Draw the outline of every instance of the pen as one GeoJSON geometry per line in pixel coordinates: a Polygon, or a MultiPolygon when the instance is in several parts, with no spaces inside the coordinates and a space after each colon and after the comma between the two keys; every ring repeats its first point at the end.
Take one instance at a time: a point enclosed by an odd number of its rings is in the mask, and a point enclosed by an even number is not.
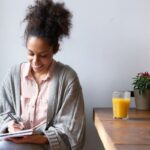
{"type": "Polygon", "coordinates": [[[15,123],[19,124],[19,121],[12,115],[10,111],[6,111],[8,112],[1,113],[0,116],[7,115],[9,116],[7,117],[9,117],[15,121],[15,123]]]}
{"type": "Polygon", "coordinates": [[[19,124],[19,121],[9,112],[8,111],[8,116],[15,121],[16,124],[19,124]]]}

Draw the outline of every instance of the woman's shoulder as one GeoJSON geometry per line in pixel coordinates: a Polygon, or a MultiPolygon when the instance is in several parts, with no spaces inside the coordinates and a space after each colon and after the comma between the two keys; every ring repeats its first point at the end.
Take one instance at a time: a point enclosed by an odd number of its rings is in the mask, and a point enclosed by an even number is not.
{"type": "Polygon", "coordinates": [[[20,75],[20,64],[13,64],[15,65],[11,65],[4,76],[2,81],[1,84],[11,83],[9,82],[13,83],[11,82],[16,81],[19,79],[20,75]]]}
{"type": "Polygon", "coordinates": [[[9,71],[8,69],[8,73],[13,74],[20,73],[21,66],[22,64],[26,64],[26,62],[21,62],[23,63],[18,63],[10,66],[9,71]]]}
{"type": "Polygon", "coordinates": [[[20,62],[22,63],[17,63],[13,65],[11,65],[6,73],[6,76],[5,74],[4,79],[7,78],[19,78],[20,76],[21,68],[22,64],[26,64],[26,62],[20,62]]]}
{"type": "Polygon", "coordinates": [[[67,78],[77,78],[78,76],[76,72],[73,68],[68,65],[58,61],[56,62],[55,63],[55,70],[59,75],[60,76],[67,78]]]}

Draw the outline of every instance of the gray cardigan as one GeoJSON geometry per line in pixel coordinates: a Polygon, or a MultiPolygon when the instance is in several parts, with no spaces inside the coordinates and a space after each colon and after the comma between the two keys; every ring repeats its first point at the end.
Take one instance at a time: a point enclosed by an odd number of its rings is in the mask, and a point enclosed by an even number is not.
{"type": "MultiPolygon", "coordinates": [[[[68,66],[63,64],[57,61],[54,68],[54,73],[52,79],[51,90],[49,94],[48,104],[47,121],[45,124],[36,129],[37,131],[42,133],[46,135],[48,139],[50,147],[50,150],[81,150],[84,143],[85,127],[85,120],[84,103],[83,99],[82,90],[77,75],[73,69],[68,66]]],[[[20,64],[12,67],[6,76],[2,83],[0,91],[0,113],[4,112],[9,111],[13,112],[16,117],[21,117],[20,90],[20,64]]],[[[7,129],[7,124],[10,120],[10,118],[4,116],[1,120],[1,126],[0,131],[3,132],[7,129]]]]}

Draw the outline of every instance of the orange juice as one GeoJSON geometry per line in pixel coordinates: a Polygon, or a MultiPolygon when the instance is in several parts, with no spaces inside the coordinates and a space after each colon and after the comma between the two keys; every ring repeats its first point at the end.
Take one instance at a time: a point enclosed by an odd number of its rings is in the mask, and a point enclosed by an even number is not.
{"type": "Polygon", "coordinates": [[[116,118],[126,118],[127,116],[130,103],[130,98],[114,98],[112,99],[113,107],[113,117],[116,118]]]}

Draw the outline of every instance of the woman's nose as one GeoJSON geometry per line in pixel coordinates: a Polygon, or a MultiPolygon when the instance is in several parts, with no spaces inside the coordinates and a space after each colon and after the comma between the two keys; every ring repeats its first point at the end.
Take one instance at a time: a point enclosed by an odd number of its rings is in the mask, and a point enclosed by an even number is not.
{"type": "Polygon", "coordinates": [[[39,59],[38,56],[35,55],[33,58],[33,62],[38,62],[39,59]]]}

